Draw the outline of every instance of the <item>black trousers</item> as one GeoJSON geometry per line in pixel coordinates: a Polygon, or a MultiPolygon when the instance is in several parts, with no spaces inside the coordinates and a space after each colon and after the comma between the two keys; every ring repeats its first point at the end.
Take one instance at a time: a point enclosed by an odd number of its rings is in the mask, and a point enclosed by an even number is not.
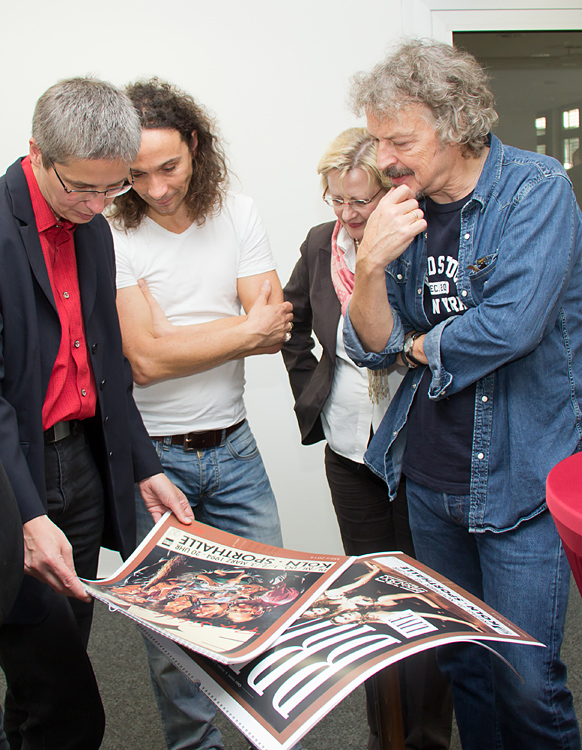
{"type": "MultiPolygon", "coordinates": [[[[34,624],[12,624],[0,626],[0,664],[6,676],[5,730],[11,750],[97,750],[101,743],[105,723],[103,709],[93,670],[86,652],[92,617],[92,605],[53,592],[49,613],[41,622],[34,624]]],[[[102,482],[92,454],[81,428],[70,436],[45,447],[46,479],[49,518],[64,531],[72,545],[75,565],[78,576],[95,579],[104,520],[104,500],[102,482]]]]}
{"type": "Polygon", "coordinates": [[[378,477],[364,464],[358,463],[337,454],[326,444],[325,451],[325,469],[344,549],[347,555],[360,555],[399,550],[414,557],[414,548],[408,520],[408,513],[405,487],[401,485],[393,502],[389,502],[386,483],[378,477]]]}
{"type": "MultiPolygon", "coordinates": [[[[389,502],[386,484],[365,466],[337,454],[325,445],[325,469],[344,549],[347,555],[359,555],[398,550],[414,557],[414,548],[408,520],[405,480],[400,483],[395,501],[389,502]]],[[[404,735],[406,750],[448,750],[450,743],[452,720],[452,700],[450,687],[438,668],[434,649],[405,658],[398,663],[398,671],[404,735]]],[[[391,681],[381,672],[365,682],[367,700],[368,722],[370,730],[368,750],[383,750],[380,726],[387,724],[379,713],[380,707],[390,702],[383,700],[382,695],[391,681]]]]}

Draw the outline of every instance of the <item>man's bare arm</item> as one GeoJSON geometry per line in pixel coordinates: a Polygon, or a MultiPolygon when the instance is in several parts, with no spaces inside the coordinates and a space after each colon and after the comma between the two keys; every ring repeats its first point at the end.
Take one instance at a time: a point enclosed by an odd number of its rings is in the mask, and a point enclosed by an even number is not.
{"type": "Polygon", "coordinates": [[[124,352],[131,362],[136,383],[143,385],[209,370],[227,361],[250,355],[259,349],[280,346],[292,320],[292,309],[289,303],[282,302],[271,304],[271,283],[268,277],[261,280],[257,297],[247,316],[236,316],[198,325],[178,326],[160,336],[160,326],[155,327],[150,305],[139,286],[128,287],[118,291],[118,309],[123,338],[124,352]]]}
{"type": "Polygon", "coordinates": [[[221,318],[203,323],[180,326],[176,326],[169,321],[161,307],[153,295],[144,279],[138,279],[138,285],[142,293],[148,304],[152,318],[153,333],[155,337],[169,336],[179,332],[190,330],[200,333],[207,332],[211,333],[227,329],[240,324],[246,320],[246,315],[244,315],[221,318]]]}
{"type": "MultiPolygon", "coordinates": [[[[276,271],[274,270],[263,274],[240,278],[237,283],[237,289],[239,297],[244,310],[249,313],[256,301],[259,295],[261,287],[265,280],[269,281],[271,285],[271,293],[269,299],[269,305],[280,304],[284,302],[284,296],[281,284],[276,271]]],[[[284,336],[281,341],[275,345],[267,347],[259,347],[243,356],[249,356],[278,353],[281,349],[284,341],[284,336]]],[[[291,314],[290,322],[292,322],[292,305],[289,309],[291,314]]]]}
{"type": "Polygon", "coordinates": [[[237,292],[243,308],[247,314],[254,304],[259,294],[264,281],[269,281],[271,286],[271,292],[269,300],[269,304],[274,305],[279,304],[284,302],[284,297],[281,285],[276,271],[274,270],[268,272],[251,276],[239,278],[237,282],[237,292]]]}
{"type": "MultiPolygon", "coordinates": [[[[152,316],[154,336],[169,336],[187,330],[207,331],[211,333],[238,325],[247,320],[247,314],[219,319],[205,323],[186,326],[177,326],[170,323],[160,306],[155,299],[144,279],[139,279],[138,284],[148,303],[152,316]]],[[[244,310],[250,312],[258,298],[263,284],[267,280],[271,285],[271,293],[268,299],[268,305],[281,304],[284,300],[283,291],[277,274],[274,270],[267,273],[240,278],[237,283],[237,292],[244,310]]],[[[272,354],[280,352],[282,347],[282,342],[269,347],[259,347],[231,358],[235,359],[262,354],[272,354]]],[[[262,306],[260,302],[252,314],[257,314],[262,306]]]]}

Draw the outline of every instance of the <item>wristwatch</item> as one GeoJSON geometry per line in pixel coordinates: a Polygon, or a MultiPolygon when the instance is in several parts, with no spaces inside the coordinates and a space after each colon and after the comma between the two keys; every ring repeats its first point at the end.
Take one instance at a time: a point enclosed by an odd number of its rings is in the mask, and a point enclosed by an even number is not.
{"type": "Polygon", "coordinates": [[[422,332],[416,332],[405,340],[402,351],[403,359],[409,369],[413,369],[419,366],[424,366],[424,364],[415,358],[411,351],[415,340],[422,335],[422,332]]]}

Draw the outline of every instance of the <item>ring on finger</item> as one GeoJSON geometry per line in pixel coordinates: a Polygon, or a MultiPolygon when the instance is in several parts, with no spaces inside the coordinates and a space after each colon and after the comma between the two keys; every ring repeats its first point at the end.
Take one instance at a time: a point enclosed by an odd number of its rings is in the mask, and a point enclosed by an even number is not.
{"type": "Polygon", "coordinates": [[[288,331],[285,335],[285,342],[289,342],[291,340],[292,336],[293,335],[289,332],[288,331]]]}

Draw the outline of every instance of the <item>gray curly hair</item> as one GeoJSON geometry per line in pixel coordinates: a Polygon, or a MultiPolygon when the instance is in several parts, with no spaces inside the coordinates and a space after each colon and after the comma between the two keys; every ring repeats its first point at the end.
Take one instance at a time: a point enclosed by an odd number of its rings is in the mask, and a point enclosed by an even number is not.
{"type": "Polygon", "coordinates": [[[412,104],[424,105],[431,113],[439,140],[443,143],[458,145],[468,154],[478,157],[487,143],[489,134],[499,119],[494,107],[494,97],[488,86],[489,78],[475,58],[463,50],[429,39],[413,39],[401,43],[383,62],[376,65],[370,73],[359,73],[352,79],[351,100],[353,111],[360,116],[364,112],[379,120],[392,117],[401,109],[412,104]]]}

